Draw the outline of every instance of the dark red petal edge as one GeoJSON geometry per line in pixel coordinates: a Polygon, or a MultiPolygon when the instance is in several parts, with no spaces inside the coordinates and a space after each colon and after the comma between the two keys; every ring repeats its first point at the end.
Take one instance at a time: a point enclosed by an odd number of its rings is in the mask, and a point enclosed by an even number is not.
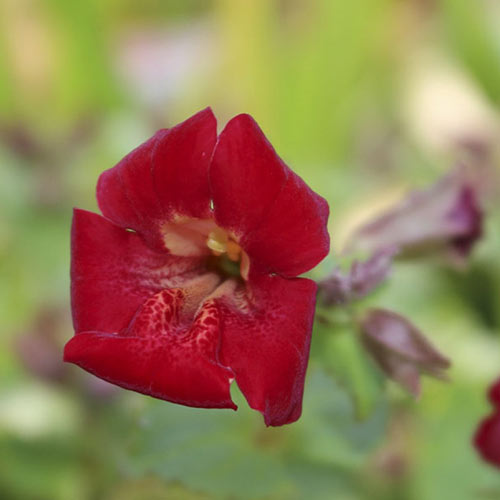
{"type": "Polygon", "coordinates": [[[218,299],[222,314],[222,340],[220,358],[223,364],[232,368],[239,386],[251,407],[263,413],[266,425],[277,426],[293,422],[299,418],[301,414],[304,383],[308,360],[316,295],[316,285],[313,281],[305,279],[284,279],[278,276],[258,275],[254,273],[250,275],[248,295],[245,300],[236,293],[224,296],[218,299]]]}

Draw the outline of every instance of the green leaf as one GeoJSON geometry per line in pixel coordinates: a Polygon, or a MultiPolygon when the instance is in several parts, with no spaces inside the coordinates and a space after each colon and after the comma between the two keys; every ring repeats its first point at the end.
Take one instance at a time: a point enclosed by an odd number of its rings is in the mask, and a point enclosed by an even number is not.
{"type": "Polygon", "coordinates": [[[229,410],[202,410],[177,406],[158,401],[150,401],[138,415],[139,428],[134,432],[126,450],[122,450],[119,458],[130,476],[138,478],[150,473],[169,481],[177,480],[195,490],[223,496],[238,495],[238,498],[259,498],[273,494],[286,493],[290,488],[283,465],[273,450],[273,445],[259,439],[261,431],[266,431],[259,414],[254,414],[245,409],[245,403],[241,402],[242,407],[238,415],[229,410]]]}
{"type": "Polygon", "coordinates": [[[364,419],[370,416],[383,397],[383,377],[373,364],[360,342],[356,332],[351,325],[332,326],[327,324],[321,325],[316,322],[313,342],[319,344],[318,348],[313,351],[318,353],[320,363],[329,373],[333,374],[340,384],[344,386],[351,396],[355,406],[355,418],[364,419]]]}
{"type": "MultiPolygon", "coordinates": [[[[118,428],[116,421],[110,424],[110,432],[122,437],[122,444],[113,451],[117,465],[127,477],[138,479],[153,475],[169,482],[177,481],[194,491],[204,492],[217,498],[269,498],[278,499],[303,498],[302,492],[307,491],[309,484],[319,478],[337,491],[351,490],[354,484],[348,467],[362,465],[384,431],[387,414],[385,405],[379,405],[370,418],[361,422],[356,420],[354,408],[349,395],[324,372],[313,367],[308,378],[305,394],[303,415],[296,423],[278,428],[266,428],[259,413],[249,409],[241,394],[235,388],[233,396],[240,408],[237,413],[227,410],[202,410],[177,406],[159,401],[149,401],[137,411],[133,421],[118,428]]],[[[325,498],[320,495],[308,498],[325,498]]]]}
{"type": "Polygon", "coordinates": [[[379,441],[385,432],[388,410],[385,400],[379,399],[378,404],[374,406],[369,417],[361,420],[356,415],[356,410],[351,395],[337,382],[321,369],[312,367],[308,376],[303,405],[303,414],[300,420],[291,427],[290,431],[294,438],[289,440],[290,450],[294,449],[296,455],[308,460],[322,464],[330,464],[338,466],[342,470],[346,467],[359,467],[364,463],[367,455],[379,441]]]}

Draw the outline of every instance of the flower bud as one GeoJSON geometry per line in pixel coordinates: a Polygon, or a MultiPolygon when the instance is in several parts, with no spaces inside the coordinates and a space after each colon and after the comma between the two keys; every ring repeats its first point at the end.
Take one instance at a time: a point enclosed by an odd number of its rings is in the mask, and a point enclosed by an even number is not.
{"type": "Polygon", "coordinates": [[[398,247],[405,255],[427,254],[443,248],[456,259],[463,259],[468,256],[477,240],[481,237],[483,216],[478,197],[478,180],[465,168],[459,167],[426,190],[414,191],[393,207],[359,228],[351,237],[347,247],[348,251],[359,250],[371,252],[390,246],[398,247]]]}
{"type": "Polygon", "coordinates": [[[450,365],[449,360],[438,351],[421,332],[404,317],[393,312],[381,309],[370,309],[362,320],[361,327],[362,340],[367,350],[384,373],[402,386],[417,398],[420,393],[420,374],[425,373],[440,379],[446,379],[445,371],[450,365]]]}
{"type": "Polygon", "coordinates": [[[348,273],[343,273],[338,267],[326,278],[318,284],[323,303],[326,305],[331,305],[344,304],[365,297],[384,281],[388,276],[391,270],[393,257],[396,252],[396,248],[392,247],[384,249],[378,250],[367,260],[363,262],[358,261],[354,261],[348,273]]]}

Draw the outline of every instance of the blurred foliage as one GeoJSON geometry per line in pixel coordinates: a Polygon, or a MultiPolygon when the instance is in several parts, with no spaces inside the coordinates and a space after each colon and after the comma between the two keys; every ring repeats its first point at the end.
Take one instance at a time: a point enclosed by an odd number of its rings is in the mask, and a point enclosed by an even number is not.
{"type": "Polygon", "coordinates": [[[450,384],[427,380],[418,403],[384,381],[362,351],[351,328],[316,322],[302,420],[286,428],[267,429],[234,388],[239,412],[191,410],[106,387],[71,366],[59,378],[49,378],[17,344],[19,338],[48,335],[39,318],[61,311],[44,352],[57,354],[72,333],[69,317],[69,230],[73,205],[95,210],[94,188],[98,175],[160,127],[169,126],[210,104],[222,124],[238,112],[252,113],[284,159],[331,203],[333,252],[311,275],[319,279],[343,259],[340,250],[350,230],[411,186],[428,184],[457,160],[498,168],[500,81],[500,5],[489,0],[275,0],[145,1],[4,0],[0,1],[0,488],[0,498],[8,500],[262,499],[415,500],[500,498],[500,474],[480,463],[469,442],[477,422],[487,410],[484,388],[499,372],[500,208],[490,196],[486,231],[467,269],[458,270],[437,259],[398,263],[388,284],[370,299],[372,305],[389,308],[409,317],[454,361],[450,384]],[[436,85],[437,67],[448,75],[445,88],[436,85]]]}

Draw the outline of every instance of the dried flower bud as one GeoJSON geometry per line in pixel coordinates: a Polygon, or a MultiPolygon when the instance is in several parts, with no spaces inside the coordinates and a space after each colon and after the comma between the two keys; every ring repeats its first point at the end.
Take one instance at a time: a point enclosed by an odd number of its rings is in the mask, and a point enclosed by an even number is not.
{"type": "Polygon", "coordinates": [[[376,251],[369,259],[363,262],[355,261],[347,274],[337,268],[325,279],[318,284],[323,302],[326,305],[344,304],[365,297],[387,278],[391,270],[393,256],[397,252],[395,247],[388,248],[376,251]]]}
{"type": "Polygon", "coordinates": [[[437,378],[446,379],[445,371],[450,365],[449,360],[438,351],[421,332],[404,317],[393,312],[381,309],[371,309],[364,317],[361,324],[362,340],[367,350],[385,374],[400,384],[416,397],[420,395],[420,374],[425,373],[437,378]]]}
{"type": "Polygon", "coordinates": [[[71,371],[61,358],[61,339],[65,334],[71,321],[65,310],[55,307],[49,307],[41,309],[28,332],[22,334],[16,338],[13,347],[16,354],[23,367],[35,378],[51,383],[66,385],[76,388],[79,392],[94,399],[107,399],[117,394],[118,390],[115,386],[90,374],[85,373],[72,376],[71,371]]]}
{"type": "Polygon", "coordinates": [[[28,372],[35,377],[51,382],[62,382],[68,374],[68,370],[61,359],[60,351],[61,347],[58,337],[58,333],[61,329],[61,325],[65,325],[65,317],[61,309],[55,308],[42,308],[38,315],[35,319],[29,331],[24,333],[17,338],[14,343],[14,349],[21,363],[28,372]]]}
{"type": "Polygon", "coordinates": [[[60,355],[60,351],[50,338],[44,337],[36,332],[24,335],[18,338],[15,344],[15,348],[20,359],[26,370],[34,377],[53,382],[61,382],[65,377],[67,373],[67,369],[62,362],[60,355]]]}
{"type": "Polygon", "coordinates": [[[360,250],[372,252],[388,246],[397,246],[404,254],[427,253],[443,247],[449,251],[453,257],[462,259],[468,256],[473,246],[482,235],[482,213],[478,198],[477,181],[467,168],[459,167],[454,170],[428,189],[414,192],[395,206],[358,229],[352,236],[347,247],[349,251],[360,250]]]}
{"type": "Polygon", "coordinates": [[[474,443],[483,459],[499,467],[500,467],[500,378],[491,388],[489,392],[489,398],[495,408],[492,414],[483,420],[480,424],[476,432],[474,439],[474,443]]]}

